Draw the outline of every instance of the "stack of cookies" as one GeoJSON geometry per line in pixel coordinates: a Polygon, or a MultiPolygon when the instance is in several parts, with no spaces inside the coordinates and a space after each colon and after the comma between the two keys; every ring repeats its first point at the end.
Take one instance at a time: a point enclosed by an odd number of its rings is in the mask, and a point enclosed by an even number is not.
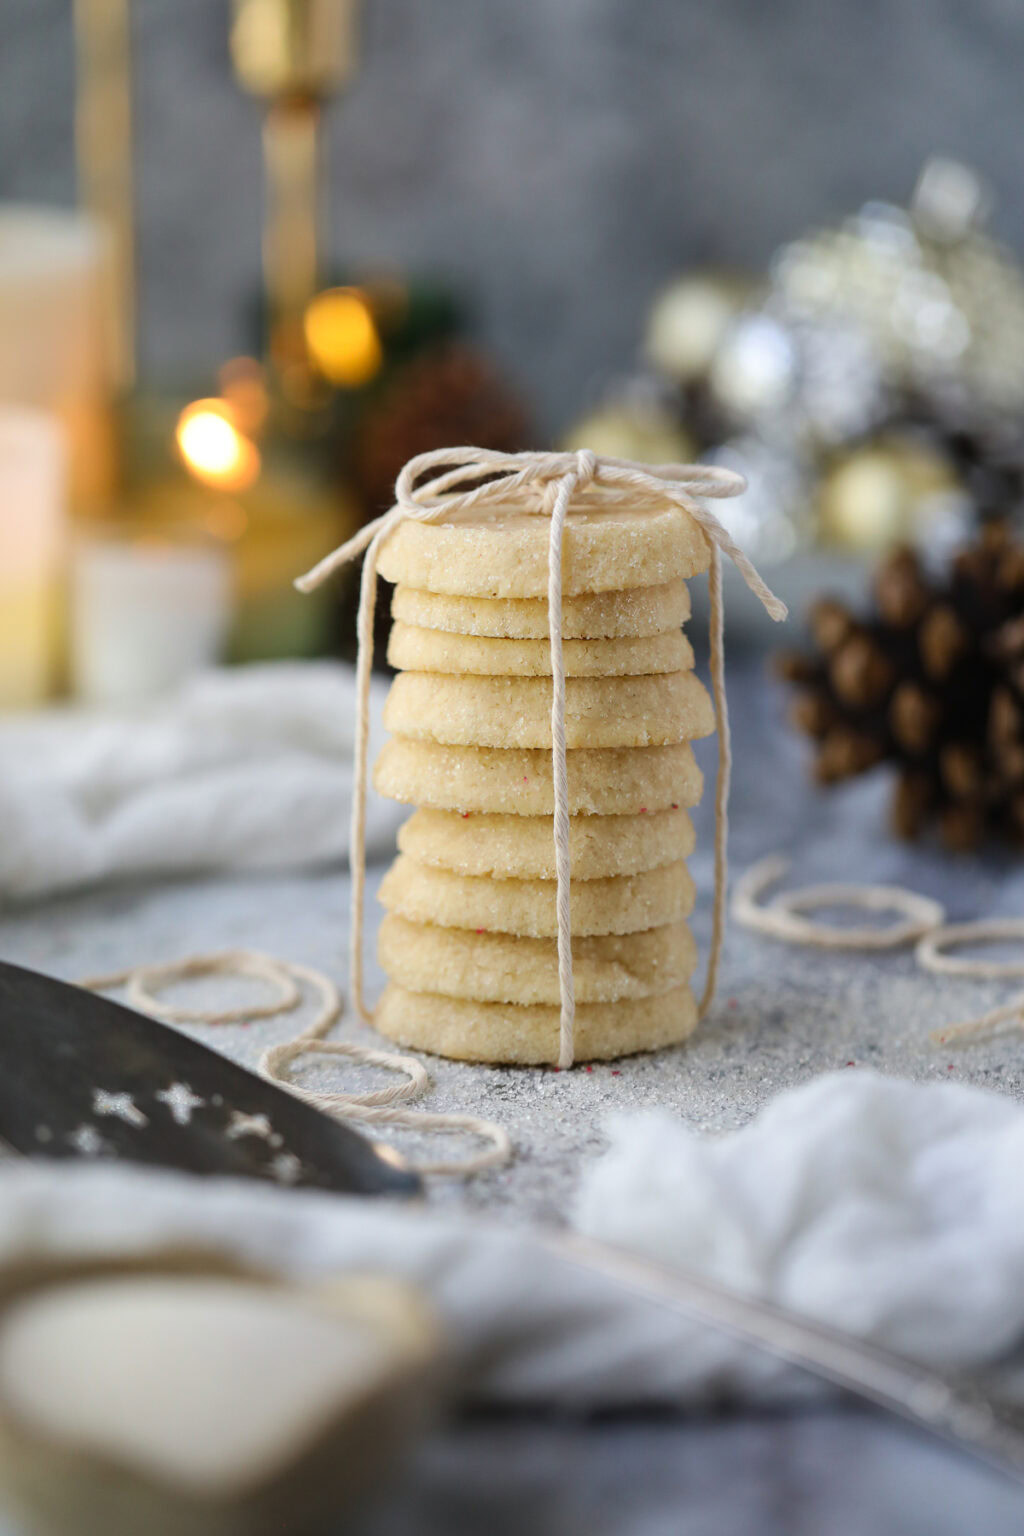
{"type": "MultiPolygon", "coordinates": [[[[383,881],[379,959],[390,980],[376,1014],[380,1030],[402,1044],[465,1060],[545,1064],[559,1059],[559,1004],[551,737],[551,670],[547,603],[548,519],[510,511],[431,524],[403,522],[381,551],[380,573],[396,584],[389,658],[398,671],[387,702],[384,722],[392,735],[374,769],[379,792],[418,808],[399,833],[400,854],[383,881]]],[[[690,611],[686,578],[705,569],[710,558],[703,533],[681,508],[653,511],[573,510],[567,518],[563,550],[563,641],[566,687],[576,1059],[610,1058],[679,1041],[694,1029],[697,1013],[690,983],[698,958],[687,920],[696,895],[685,861],[694,848],[688,809],[700,798],[702,782],[689,742],[714,730],[712,702],[693,670],[693,652],[681,628],[690,611]]]]}

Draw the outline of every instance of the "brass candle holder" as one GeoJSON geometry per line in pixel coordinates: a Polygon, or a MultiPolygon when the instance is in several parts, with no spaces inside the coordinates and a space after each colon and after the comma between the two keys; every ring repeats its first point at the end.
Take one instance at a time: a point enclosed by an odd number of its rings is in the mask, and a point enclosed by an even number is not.
{"type": "Polygon", "coordinates": [[[299,405],[317,403],[319,391],[309,361],[304,329],[305,314],[317,291],[321,274],[320,197],[323,152],[321,122],[324,101],[338,94],[355,72],[357,0],[233,0],[231,54],[235,73],[243,88],[266,103],[263,136],[266,197],[263,242],[263,264],[269,323],[269,353],[286,398],[299,405]]]}
{"type": "Polygon", "coordinates": [[[108,269],[108,308],[115,383],[123,390],[133,385],[135,374],[135,259],[130,0],[74,0],[76,71],[75,144],[80,203],[105,227],[111,249],[108,269]]]}
{"type": "Polygon", "coordinates": [[[326,377],[311,359],[305,323],[321,274],[322,115],[324,103],[350,80],[355,66],[356,0],[233,0],[229,48],[235,73],[243,88],[264,102],[263,140],[266,192],[263,251],[268,366],[251,357],[223,365],[215,392],[208,387],[193,401],[164,387],[139,391],[135,384],[135,211],[132,118],[131,0],[74,0],[77,77],[76,142],[81,200],[103,224],[111,245],[110,308],[121,400],[118,482],[109,486],[98,513],[113,516],[123,535],[146,539],[212,538],[227,547],[234,575],[234,619],[229,649],[233,659],[316,654],[331,645],[332,613],[328,602],[314,610],[292,590],[292,578],[355,528],[357,512],[330,472],[326,377]]]}

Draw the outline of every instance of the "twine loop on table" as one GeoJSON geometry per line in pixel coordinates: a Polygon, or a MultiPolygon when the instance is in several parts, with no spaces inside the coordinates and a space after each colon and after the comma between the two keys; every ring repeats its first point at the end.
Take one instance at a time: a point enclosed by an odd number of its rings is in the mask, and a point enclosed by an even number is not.
{"type": "Polygon", "coordinates": [[[1011,979],[1024,977],[1024,959],[1008,961],[983,959],[979,957],[955,957],[944,953],[952,945],[999,942],[1010,940],[1024,940],[1024,918],[1011,918],[988,919],[949,925],[928,933],[918,944],[916,955],[919,964],[925,969],[942,974],[974,977],[982,979],[1011,979]]]}
{"type": "Polygon", "coordinates": [[[559,1067],[573,1064],[575,1003],[571,954],[569,812],[565,727],[565,678],[562,641],[562,562],[565,522],[570,507],[597,511],[682,509],[697,523],[709,544],[710,671],[718,734],[718,776],[716,790],[712,936],[700,1011],[703,1016],[713,1000],[724,932],[727,876],[727,817],[731,754],[724,672],[724,623],[721,559],[726,554],[774,621],[785,619],[787,611],[702,499],[734,497],[745,489],[744,477],[722,467],[674,464],[653,466],[597,455],[585,448],[575,452],[506,454],[480,448],[462,447],[431,451],[410,460],[397,477],[394,508],[362,529],[295,583],[302,592],[310,592],[333,573],[365,553],[357,622],[357,713],[350,849],[353,913],[350,941],[352,994],[362,1019],[374,1022],[365,999],[363,957],[363,913],[365,898],[365,833],[369,696],[379,551],[403,521],[456,521],[465,514],[514,509],[549,518],[548,605],[552,674],[552,758],[558,962],[560,994],[559,1067]]]}
{"type": "MultiPolygon", "coordinates": [[[[1024,917],[988,919],[949,925],[936,929],[922,938],[915,951],[918,964],[934,973],[991,980],[1024,978],[1024,959],[1009,961],[984,959],[980,957],[954,957],[943,952],[951,945],[1003,942],[1009,940],[1024,940],[1024,917]]],[[[1005,1024],[1024,1030],[1024,991],[986,1013],[932,1032],[930,1037],[935,1044],[962,1044],[995,1032],[1005,1024]]]]}
{"type": "Polygon", "coordinates": [[[128,1002],[164,1022],[215,1025],[269,1018],[294,1010],[303,1000],[303,984],[319,996],[319,1006],[313,1019],[297,1037],[265,1049],[258,1064],[261,1075],[314,1107],[343,1122],[353,1120],[372,1125],[389,1125],[425,1133],[466,1133],[487,1142],[485,1149],[460,1161],[432,1160],[414,1165],[420,1174],[466,1176],[507,1163],[511,1155],[511,1142],[504,1127],[468,1114],[430,1112],[403,1107],[429,1090],[432,1084],[426,1068],[415,1058],[350,1042],[324,1039],[344,1010],[341,995],[333,980],[314,968],[249,950],[232,950],[188,957],[177,962],[135,966],[119,972],[84,979],[79,985],[98,993],[125,987],[128,1002]],[[403,1075],[404,1080],[386,1087],[358,1093],[311,1090],[294,1083],[289,1070],[301,1056],[334,1055],[403,1075]],[[157,990],[191,979],[217,977],[252,977],[275,987],[278,996],[264,1003],[226,1008],[185,1008],[157,997],[157,990]]]}
{"type": "Polygon", "coordinates": [[[176,962],[139,965],[118,973],[87,979],[79,984],[91,990],[104,991],[124,986],[127,1001],[132,1007],[170,1023],[231,1024],[269,1018],[294,1010],[300,1005],[302,993],[294,975],[278,960],[251,950],[229,950],[206,955],[193,955],[176,962]],[[186,981],[225,975],[248,977],[266,983],[276,990],[277,996],[266,1002],[220,1009],[190,1008],[170,1003],[155,996],[157,990],[186,981]]]}
{"type": "Polygon", "coordinates": [[[752,866],[737,882],[732,908],[734,918],[743,926],[784,941],[831,949],[868,950],[888,950],[915,942],[944,921],[946,911],[937,901],[899,886],[832,883],[804,887],[776,894],[768,904],[760,900],[766,890],[784,877],[791,863],[784,855],[772,855],[752,866]],[[849,906],[872,912],[900,912],[905,920],[885,926],[842,926],[813,921],[803,914],[819,907],[849,906]]]}
{"type": "MultiPolygon", "coordinates": [[[[735,920],[743,926],[786,942],[836,950],[879,951],[915,944],[914,957],[919,967],[931,973],[983,980],[1024,979],[1024,960],[987,960],[980,957],[955,957],[944,952],[951,946],[1024,939],[1024,918],[996,918],[946,925],[943,905],[929,897],[900,886],[830,883],[777,893],[768,904],[760,900],[766,890],[785,876],[791,861],[783,855],[770,855],[752,866],[737,883],[732,909],[735,920]],[[842,927],[808,920],[802,913],[823,906],[848,906],[876,912],[903,912],[905,921],[881,927],[842,927]]],[[[936,1045],[963,1044],[987,1036],[1006,1024],[1024,1030],[1024,991],[1003,1004],[980,1015],[932,1031],[928,1038],[936,1045]]]]}

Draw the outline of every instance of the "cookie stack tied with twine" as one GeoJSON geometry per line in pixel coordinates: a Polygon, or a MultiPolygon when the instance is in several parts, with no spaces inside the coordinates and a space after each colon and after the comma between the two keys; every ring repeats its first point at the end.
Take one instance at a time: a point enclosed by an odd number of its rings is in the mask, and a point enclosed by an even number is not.
{"type": "Polygon", "coordinates": [[[393,510],[325,560],[298,584],[306,591],[365,550],[359,616],[359,707],[351,848],[353,882],[352,989],[361,1016],[395,1041],[463,1059],[537,1064],[614,1057],[683,1040],[713,997],[723,927],[729,750],[722,654],[721,550],[729,555],[774,619],[786,613],[700,498],[737,495],[744,481],[732,472],[698,466],[643,466],[581,453],[507,455],[461,447],[422,455],[402,470],[393,510]],[[376,764],[376,788],[418,808],[400,833],[400,856],[384,880],[380,958],[390,982],[374,1014],[364,1000],[362,941],[367,712],[377,572],[397,583],[390,658],[399,671],[386,706],[385,722],[393,736],[376,764]],[[687,922],[696,894],[685,863],[695,841],[688,813],[703,787],[690,742],[716,728],[719,732],[714,931],[701,1003],[690,990],[698,956],[687,922]],[[693,653],[680,628],[690,611],[686,579],[710,570],[713,703],[693,671],[693,653]]]}
{"type": "MultiPolygon", "coordinates": [[[[547,528],[539,518],[511,512],[501,519],[448,525],[405,523],[382,551],[379,570],[397,585],[389,660],[401,670],[389,694],[383,721],[393,736],[376,765],[375,785],[385,794],[419,807],[398,838],[402,852],[381,887],[380,961],[391,982],[378,1007],[377,1026],[394,1039],[462,1058],[533,1063],[558,1060],[560,1000],[551,723],[552,661],[546,630],[547,528]]],[[[685,580],[707,568],[709,550],[699,529],[672,516],[570,512],[566,527],[562,622],[571,881],[570,898],[577,1058],[611,1057],[682,1040],[697,1024],[690,982],[698,957],[688,925],[696,893],[684,860],[693,852],[694,832],[687,810],[700,797],[701,781],[689,742],[714,730],[714,710],[680,626],[689,608],[685,580]],[[573,559],[581,531],[591,534],[590,558],[573,559]]]]}

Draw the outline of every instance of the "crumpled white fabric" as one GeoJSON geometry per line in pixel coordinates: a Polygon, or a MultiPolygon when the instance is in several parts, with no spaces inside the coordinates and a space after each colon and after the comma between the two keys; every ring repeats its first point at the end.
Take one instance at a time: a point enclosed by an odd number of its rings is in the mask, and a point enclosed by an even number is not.
{"type": "Polygon", "coordinates": [[[778,1096],[747,1127],[719,1139],[700,1136],[663,1111],[620,1116],[612,1124],[612,1147],[586,1178],[577,1203],[575,1223],[591,1236],[704,1271],[739,1289],[761,1295],[941,1368],[967,1367],[1000,1355],[1024,1335],[1024,1106],[1006,1097],[954,1082],[915,1084],[857,1068],[836,1072],[778,1096]]]}
{"type": "MultiPolygon", "coordinates": [[[[587,1233],[692,1267],[785,1302],[944,1369],[980,1367],[1004,1357],[1024,1331],[1024,1109],[1005,1097],[954,1084],[913,1084],[858,1070],[830,1075],[780,1097],[747,1129],[706,1139],[665,1114],[620,1116],[611,1150],[584,1174],[575,1220],[587,1233]]],[[[111,1165],[14,1165],[0,1175],[0,1259],[29,1251],[131,1250],[178,1242],[200,1242],[307,1277],[348,1269],[380,1269],[412,1279],[430,1294],[447,1328],[457,1380],[466,1396],[502,1404],[538,1403],[575,1410],[699,1402],[722,1392],[772,1397],[802,1389],[791,1372],[549,1253],[534,1230],[438,1211],[111,1165]]]]}
{"type": "MultiPolygon", "coordinates": [[[[354,670],[346,665],[319,662],[262,664],[213,671],[193,679],[175,694],[133,712],[97,713],[63,709],[0,720],[0,897],[37,896],[118,876],[318,865],[338,859],[347,851],[355,712],[354,670]]],[[[366,845],[371,855],[388,851],[402,810],[370,793],[366,845]]],[[[385,683],[374,680],[370,719],[379,722],[385,683]]]]}

